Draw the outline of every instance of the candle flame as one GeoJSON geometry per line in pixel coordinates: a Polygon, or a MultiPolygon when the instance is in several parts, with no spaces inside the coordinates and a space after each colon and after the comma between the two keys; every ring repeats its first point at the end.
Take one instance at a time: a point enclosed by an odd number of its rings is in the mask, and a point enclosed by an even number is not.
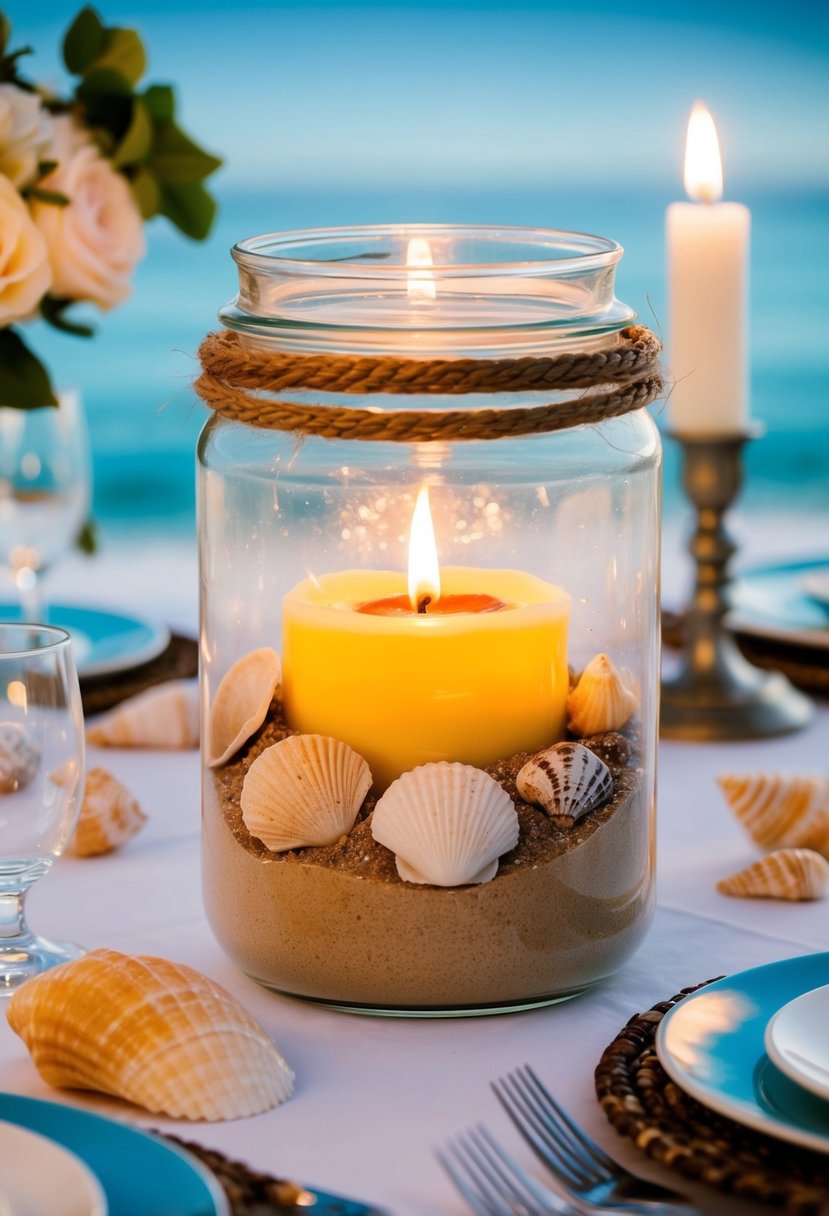
{"type": "Polygon", "coordinates": [[[409,546],[408,592],[412,607],[416,612],[426,599],[435,603],[440,597],[440,575],[436,542],[430,508],[428,487],[424,485],[419,492],[412,519],[409,546]]]}
{"type": "MultiPolygon", "coordinates": [[[[407,291],[410,302],[415,303],[422,303],[434,300],[436,296],[436,286],[433,273],[428,269],[409,269],[407,279],[407,291]]],[[[424,238],[413,238],[408,241],[407,254],[407,266],[411,268],[427,268],[433,266],[433,261],[429,242],[424,238]]]]}
{"type": "Polygon", "coordinates": [[[703,103],[696,101],[689,119],[686,146],[684,178],[686,192],[692,200],[707,203],[715,203],[722,197],[723,189],[722,166],[716,128],[710,113],[703,103]]]}

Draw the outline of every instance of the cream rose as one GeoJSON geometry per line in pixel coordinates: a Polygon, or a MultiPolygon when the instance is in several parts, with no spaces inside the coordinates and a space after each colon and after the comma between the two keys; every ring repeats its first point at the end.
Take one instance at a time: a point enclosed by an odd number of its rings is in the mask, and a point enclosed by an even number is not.
{"type": "Polygon", "coordinates": [[[23,90],[12,84],[0,84],[0,171],[17,187],[29,185],[36,176],[39,162],[43,159],[51,137],[51,120],[37,95],[23,90]]]}
{"type": "Polygon", "coordinates": [[[45,241],[33,222],[25,204],[14,185],[4,176],[0,175],[0,328],[28,317],[35,311],[42,298],[50,287],[51,275],[45,241]]]}
{"type": "Polygon", "coordinates": [[[124,177],[113,169],[92,144],[79,142],[77,130],[66,117],[55,120],[54,155],[60,158],[57,167],[38,184],[43,189],[62,193],[71,201],[63,206],[32,199],[32,216],[46,242],[52,273],[52,294],[61,298],[92,301],[105,310],[122,302],[129,293],[132,271],[145,250],[142,218],[124,177]]]}

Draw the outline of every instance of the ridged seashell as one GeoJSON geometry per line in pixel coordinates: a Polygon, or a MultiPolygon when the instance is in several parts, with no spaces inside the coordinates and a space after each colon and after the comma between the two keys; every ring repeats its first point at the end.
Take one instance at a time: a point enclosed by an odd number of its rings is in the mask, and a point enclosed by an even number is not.
{"type": "Polygon", "coordinates": [[[271,648],[263,647],[243,656],[225,674],[219,684],[211,712],[207,753],[207,765],[217,767],[227,762],[262,725],[280,680],[281,666],[278,654],[271,648]]]}
{"type": "Polygon", "coordinates": [[[104,854],[114,850],[140,831],[146,821],[147,817],[126,787],[104,769],[94,768],[87,773],[84,796],[75,833],[65,852],[78,857],[84,857],[104,854]]]}
{"type": "Polygon", "coordinates": [[[516,846],[519,834],[518,817],[512,800],[500,784],[482,770],[459,763],[437,762],[420,766],[403,774],[391,784],[376,804],[371,823],[372,834],[377,841],[394,852],[399,876],[405,881],[446,887],[487,882],[496,875],[499,857],[516,846]]]}
{"type": "Polygon", "coordinates": [[[578,819],[608,801],[613,792],[613,781],[609,768],[592,750],[578,743],[565,742],[553,746],[537,754],[523,766],[516,778],[517,791],[525,801],[542,807],[557,827],[564,830],[572,828],[578,819]]]}
{"type": "Polygon", "coordinates": [[[607,654],[601,653],[593,658],[583,670],[575,687],[568,695],[567,702],[568,729],[577,736],[589,736],[617,730],[627,723],[637,708],[638,701],[635,693],[625,685],[622,676],[607,654]]]}
{"type": "Polygon", "coordinates": [[[101,717],[87,731],[87,741],[95,746],[131,748],[191,749],[199,745],[197,681],[191,680],[176,680],[154,687],[124,701],[113,710],[101,717]]]}
{"type": "Polygon", "coordinates": [[[829,861],[813,850],[802,848],[786,848],[769,853],[738,873],[717,883],[717,889],[722,893],[733,896],[773,898],[792,901],[821,899],[829,889],[829,861]]]}
{"type": "Polygon", "coordinates": [[[327,736],[303,734],[289,737],[267,748],[252,764],[245,777],[241,795],[242,818],[249,832],[274,853],[306,846],[331,844],[350,831],[372,782],[372,775],[367,762],[345,743],[327,736]]]}
{"type": "Polygon", "coordinates": [[[0,794],[13,793],[25,787],[36,775],[40,762],[40,750],[36,742],[20,724],[12,722],[0,723],[0,794]]]}
{"type": "Polygon", "coordinates": [[[267,1035],[241,1004],[223,988],[191,968],[154,957],[125,955],[108,949],[96,949],[75,962],[66,963],[33,978],[15,992],[8,1005],[8,1022],[25,1043],[41,1076],[49,1085],[98,1091],[126,1099],[154,1113],[194,1120],[230,1120],[260,1113],[284,1101],[292,1092],[294,1075],[267,1035]]]}
{"type": "Polygon", "coordinates": [[[718,782],[732,811],[755,842],[764,850],[779,847],[810,848],[829,858],[829,779],[814,776],[794,777],[762,774],[740,776],[728,775],[718,778],[718,782]]]}

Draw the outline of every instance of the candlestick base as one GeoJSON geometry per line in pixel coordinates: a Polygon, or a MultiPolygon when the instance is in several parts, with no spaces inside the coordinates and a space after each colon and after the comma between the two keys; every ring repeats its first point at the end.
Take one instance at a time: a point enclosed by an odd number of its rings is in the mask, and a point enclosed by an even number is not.
{"type": "Polygon", "coordinates": [[[697,568],[695,592],[687,613],[687,634],[681,670],[674,678],[663,681],[660,726],[663,737],[693,741],[713,741],[769,737],[793,731],[807,725],[813,714],[813,706],[782,674],[766,672],[752,666],[743,656],[723,622],[727,608],[728,564],[736,548],[723,524],[724,515],[739,491],[742,472],[741,448],[757,431],[727,436],[673,436],[683,445],[683,485],[697,512],[697,527],[689,546],[697,568]]]}

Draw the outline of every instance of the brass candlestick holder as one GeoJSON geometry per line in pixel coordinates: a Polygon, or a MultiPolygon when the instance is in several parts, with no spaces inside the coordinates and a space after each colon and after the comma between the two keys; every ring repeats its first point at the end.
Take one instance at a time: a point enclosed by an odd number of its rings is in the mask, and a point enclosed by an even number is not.
{"type": "Polygon", "coordinates": [[[673,435],[683,449],[683,487],[697,511],[697,526],[688,548],[696,563],[695,592],[686,614],[686,635],[681,669],[673,679],[663,681],[660,726],[664,737],[694,741],[734,740],[777,735],[800,729],[810,720],[813,710],[811,702],[794,688],[782,674],[763,671],[747,662],[723,621],[727,608],[728,566],[736,547],[724,525],[724,515],[738,494],[742,479],[742,450],[746,442],[760,434],[758,430],[725,436],[673,435]]]}

